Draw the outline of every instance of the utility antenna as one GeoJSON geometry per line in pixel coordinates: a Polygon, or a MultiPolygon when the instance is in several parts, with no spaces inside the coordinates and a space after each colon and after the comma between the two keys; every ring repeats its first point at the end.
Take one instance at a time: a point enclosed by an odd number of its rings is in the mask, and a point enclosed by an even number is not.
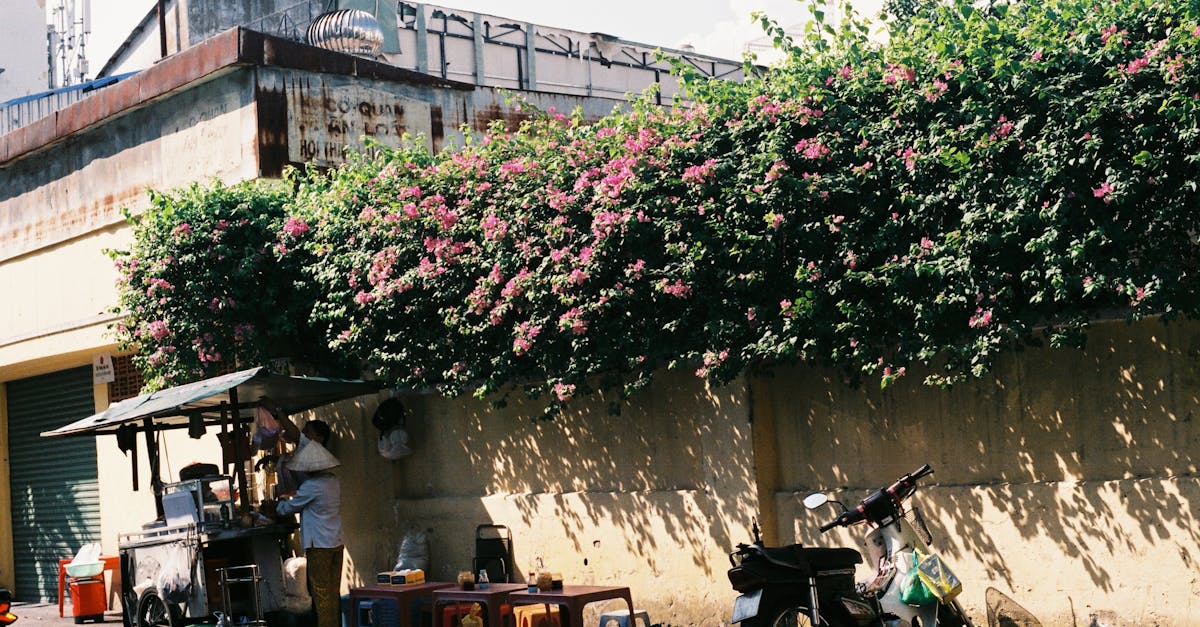
{"type": "Polygon", "coordinates": [[[50,87],[55,88],[67,86],[87,80],[88,64],[86,53],[86,41],[91,31],[91,0],[56,0],[52,6],[48,31],[48,41],[50,65],[50,87]]]}

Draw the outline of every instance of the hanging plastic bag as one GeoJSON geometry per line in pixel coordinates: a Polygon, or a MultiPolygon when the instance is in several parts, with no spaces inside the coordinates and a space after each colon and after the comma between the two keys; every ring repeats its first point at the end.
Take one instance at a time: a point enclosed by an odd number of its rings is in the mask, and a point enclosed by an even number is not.
{"type": "Polygon", "coordinates": [[[900,573],[899,586],[899,600],[907,605],[918,606],[926,606],[937,602],[938,598],[933,594],[920,578],[918,566],[919,562],[917,555],[914,551],[913,553],[901,553],[897,555],[897,562],[908,566],[900,573]]]}
{"type": "Polygon", "coordinates": [[[428,570],[429,562],[429,551],[427,535],[424,531],[414,531],[406,534],[400,543],[399,554],[394,571],[413,569],[428,570]]]}
{"type": "Polygon", "coordinates": [[[273,450],[276,446],[281,430],[281,426],[278,420],[264,407],[260,406],[255,409],[255,428],[252,442],[255,449],[262,451],[273,450]]]}
{"type": "Polygon", "coordinates": [[[283,609],[294,614],[302,614],[308,611],[311,607],[312,600],[307,589],[307,576],[306,572],[307,562],[305,557],[292,557],[283,562],[284,597],[282,603],[283,609]]]}
{"type": "Polygon", "coordinates": [[[180,603],[187,602],[192,593],[193,575],[193,570],[195,562],[195,548],[184,543],[178,542],[163,546],[160,550],[160,568],[155,578],[155,583],[164,601],[171,603],[180,603]]]}
{"type": "Polygon", "coordinates": [[[378,450],[380,455],[389,460],[394,460],[402,458],[411,454],[412,450],[409,444],[409,437],[407,431],[401,427],[397,426],[388,429],[380,434],[378,442],[378,450]]]}
{"type": "Polygon", "coordinates": [[[940,559],[937,554],[930,554],[920,561],[917,567],[918,575],[921,580],[934,596],[944,603],[950,603],[962,590],[962,584],[954,574],[940,559]]]}

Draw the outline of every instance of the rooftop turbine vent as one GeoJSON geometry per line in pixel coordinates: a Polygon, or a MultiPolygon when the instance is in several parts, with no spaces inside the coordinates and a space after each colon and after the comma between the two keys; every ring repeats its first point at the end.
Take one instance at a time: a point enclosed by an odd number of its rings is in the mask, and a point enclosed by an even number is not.
{"type": "Polygon", "coordinates": [[[378,20],[368,12],[356,9],[336,10],[319,16],[307,28],[306,39],[310,45],[357,56],[373,59],[380,57],[383,44],[383,30],[378,20]]]}

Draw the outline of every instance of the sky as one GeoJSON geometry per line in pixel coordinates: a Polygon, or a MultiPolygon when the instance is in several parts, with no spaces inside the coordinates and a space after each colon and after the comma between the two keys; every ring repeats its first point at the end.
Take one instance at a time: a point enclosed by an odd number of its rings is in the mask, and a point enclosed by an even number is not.
{"type": "MultiPolygon", "coordinates": [[[[747,44],[762,37],[762,31],[749,17],[756,11],[763,11],[784,26],[800,26],[808,18],[807,3],[796,0],[594,0],[587,2],[556,0],[447,0],[430,4],[504,17],[537,24],[587,32],[600,32],[634,42],[674,48],[690,43],[701,53],[740,60],[747,44]]],[[[99,70],[136,24],[156,3],[152,0],[92,0],[93,27],[89,42],[89,65],[93,72],[99,70]]],[[[855,9],[862,15],[875,18],[883,0],[854,0],[855,9]]]]}

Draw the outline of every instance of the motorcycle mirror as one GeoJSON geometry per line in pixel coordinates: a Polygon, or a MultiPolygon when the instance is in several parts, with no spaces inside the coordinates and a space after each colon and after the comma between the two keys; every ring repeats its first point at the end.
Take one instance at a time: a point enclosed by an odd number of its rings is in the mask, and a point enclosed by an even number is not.
{"type": "Polygon", "coordinates": [[[805,507],[811,510],[822,506],[829,502],[829,499],[827,495],[823,493],[814,493],[805,497],[802,502],[805,507]]]}

